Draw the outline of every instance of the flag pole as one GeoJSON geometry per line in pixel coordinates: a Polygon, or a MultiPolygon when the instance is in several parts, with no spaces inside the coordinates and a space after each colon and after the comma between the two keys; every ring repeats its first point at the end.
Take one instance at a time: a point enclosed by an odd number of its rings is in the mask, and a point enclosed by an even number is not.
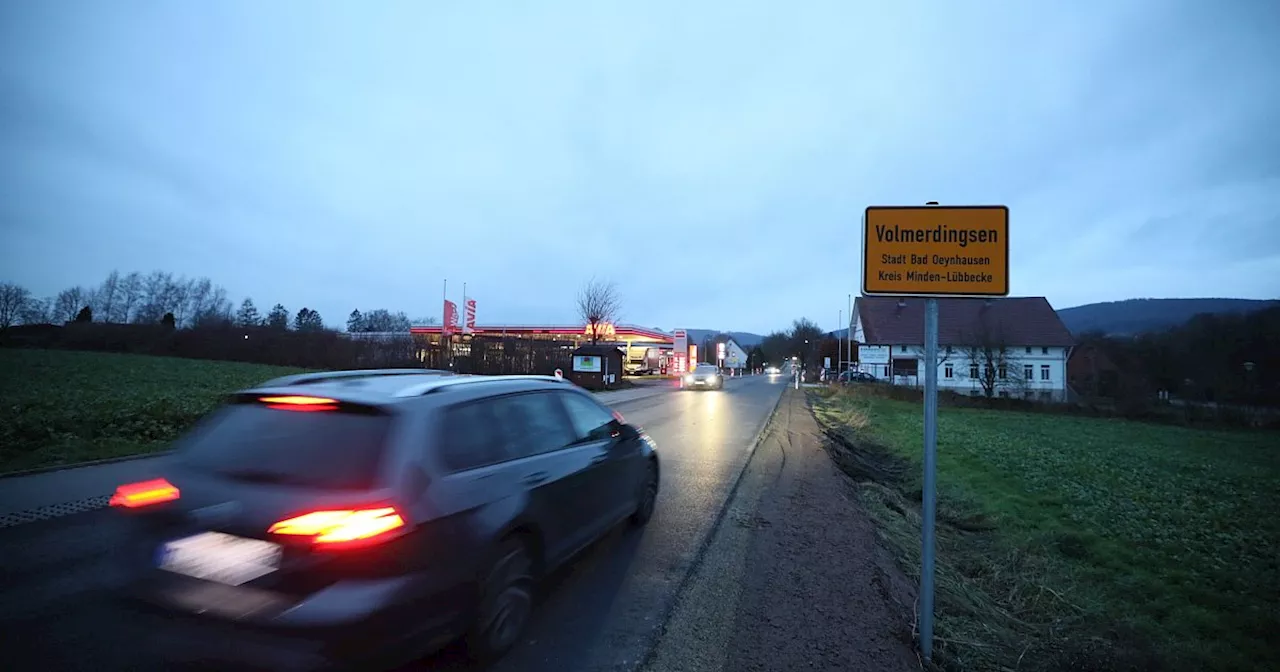
{"type": "Polygon", "coordinates": [[[446,345],[446,340],[449,336],[448,332],[447,315],[447,277],[444,281],[442,295],[442,305],[441,336],[440,342],[441,348],[441,364],[442,368],[448,368],[447,355],[448,349],[446,345]]]}

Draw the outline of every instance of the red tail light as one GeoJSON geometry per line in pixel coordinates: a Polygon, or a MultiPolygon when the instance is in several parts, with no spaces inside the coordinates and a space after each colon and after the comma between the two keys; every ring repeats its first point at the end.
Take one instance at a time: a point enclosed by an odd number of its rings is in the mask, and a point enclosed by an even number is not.
{"type": "Polygon", "coordinates": [[[109,504],[114,507],[135,508],[177,500],[180,496],[180,490],[164,479],[155,479],[143,482],[122,485],[118,487],[110,499],[109,504]]]}
{"type": "Polygon", "coordinates": [[[294,395],[286,396],[271,396],[259,398],[259,402],[266,404],[269,408],[280,410],[303,411],[331,411],[337,409],[338,401],[330,398],[294,395]]]}
{"type": "Polygon", "coordinates": [[[286,519],[275,523],[269,527],[268,532],[280,535],[310,537],[313,544],[329,548],[346,546],[374,544],[393,537],[407,525],[395,508],[390,506],[375,508],[315,511],[286,519]]]}

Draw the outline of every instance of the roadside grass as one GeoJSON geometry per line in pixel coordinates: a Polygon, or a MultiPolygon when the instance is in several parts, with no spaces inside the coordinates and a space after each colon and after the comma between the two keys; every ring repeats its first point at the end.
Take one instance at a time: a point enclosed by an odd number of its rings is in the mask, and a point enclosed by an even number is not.
{"type": "MultiPolygon", "coordinates": [[[[1280,434],[1272,432],[1212,431],[1108,419],[941,407],[939,411],[936,662],[946,670],[1266,670],[1279,654],[1277,597],[1280,593],[1280,434]]],[[[809,397],[818,421],[845,447],[835,449],[835,459],[859,484],[859,497],[912,578],[919,579],[922,410],[918,404],[890,400],[871,391],[813,389],[809,397]]]]}
{"type": "Polygon", "coordinates": [[[159,451],[201,417],[215,408],[225,395],[276,376],[298,373],[301,369],[241,363],[108,353],[0,348],[0,462],[0,473],[159,451]]]}

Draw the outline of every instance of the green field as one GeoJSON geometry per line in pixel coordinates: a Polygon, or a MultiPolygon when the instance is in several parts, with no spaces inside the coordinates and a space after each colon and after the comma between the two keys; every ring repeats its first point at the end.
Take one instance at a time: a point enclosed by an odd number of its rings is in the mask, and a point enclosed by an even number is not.
{"type": "Polygon", "coordinates": [[[2,349],[0,359],[0,473],[161,450],[192,423],[215,407],[224,395],[274,377],[301,371],[297,369],[240,363],[90,352],[2,349]]]}
{"type": "MultiPolygon", "coordinates": [[[[1277,598],[1280,594],[1280,434],[1199,430],[1118,420],[941,407],[938,434],[938,659],[957,669],[1261,670],[1276,661],[1277,598]]],[[[813,392],[814,410],[822,424],[841,433],[849,450],[837,450],[836,460],[860,481],[861,499],[914,578],[919,576],[919,514],[922,413],[918,404],[888,400],[871,392],[813,392]]]]}

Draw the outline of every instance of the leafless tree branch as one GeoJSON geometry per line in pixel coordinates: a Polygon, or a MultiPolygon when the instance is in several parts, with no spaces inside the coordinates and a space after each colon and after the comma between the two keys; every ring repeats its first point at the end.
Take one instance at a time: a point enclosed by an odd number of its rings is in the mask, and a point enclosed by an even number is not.
{"type": "Polygon", "coordinates": [[[620,311],[620,301],[615,284],[593,278],[580,290],[577,300],[577,305],[580,318],[589,327],[593,345],[598,342],[603,326],[615,323],[620,311]]]}

